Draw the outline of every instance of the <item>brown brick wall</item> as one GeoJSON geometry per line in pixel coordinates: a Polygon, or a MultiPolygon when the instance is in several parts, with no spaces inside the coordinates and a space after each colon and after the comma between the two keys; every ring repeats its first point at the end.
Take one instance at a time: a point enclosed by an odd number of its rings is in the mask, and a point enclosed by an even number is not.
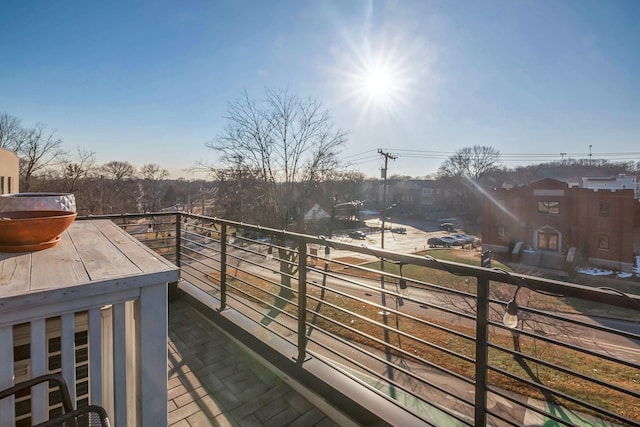
{"type": "Polygon", "coordinates": [[[545,179],[529,186],[510,189],[496,189],[489,192],[490,197],[485,197],[483,205],[483,243],[493,247],[511,248],[516,242],[521,241],[527,246],[536,247],[536,232],[558,233],[559,241],[559,252],[566,253],[570,247],[575,247],[579,252],[595,262],[602,261],[606,263],[633,263],[634,248],[639,246],[633,237],[639,234],[640,220],[640,203],[635,199],[633,190],[601,191],[575,187],[570,189],[566,183],[550,179],[545,179]],[[559,213],[539,213],[538,202],[559,202],[559,213]],[[498,236],[498,227],[504,227],[504,236],[498,236]],[[503,203],[504,209],[499,208],[503,203]]]}

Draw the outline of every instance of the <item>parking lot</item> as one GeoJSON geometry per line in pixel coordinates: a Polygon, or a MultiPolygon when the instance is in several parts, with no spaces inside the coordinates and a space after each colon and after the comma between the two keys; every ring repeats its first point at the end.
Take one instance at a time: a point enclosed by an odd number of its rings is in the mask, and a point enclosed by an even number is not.
{"type": "MultiPolygon", "coordinates": [[[[428,240],[434,237],[449,236],[449,232],[439,230],[435,231],[425,231],[410,225],[397,222],[386,222],[385,225],[386,230],[384,234],[384,249],[405,253],[413,253],[428,250],[434,250],[434,248],[430,248],[428,244],[428,240]],[[391,232],[392,228],[398,231],[403,228],[405,232],[391,232]]],[[[366,233],[364,239],[350,237],[349,234],[337,235],[332,238],[350,243],[380,248],[382,235],[380,231],[366,233]]],[[[367,221],[367,229],[373,229],[378,228],[382,225],[378,219],[375,219],[367,221]]],[[[459,245],[452,248],[461,248],[459,245]]],[[[477,252],[479,249],[470,252],[477,252]]]]}

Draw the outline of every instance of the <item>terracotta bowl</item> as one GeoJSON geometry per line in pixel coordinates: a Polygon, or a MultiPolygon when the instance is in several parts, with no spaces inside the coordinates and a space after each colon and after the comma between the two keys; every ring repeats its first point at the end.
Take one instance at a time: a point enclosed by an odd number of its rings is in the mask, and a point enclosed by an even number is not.
{"type": "Polygon", "coordinates": [[[67,211],[76,212],[75,196],[71,193],[34,192],[27,192],[25,193],[19,193],[5,194],[0,196],[0,212],[33,211],[67,211]]]}
{"type": "Polygon", "coordinates": [[[25,251],[42,249],[53,246],[59,241],[59,237],[73,222],[77,216],[77,212],[57,211],[11,211],[9,212],[0,212],[0,251],[9,252],[25,251]]]}

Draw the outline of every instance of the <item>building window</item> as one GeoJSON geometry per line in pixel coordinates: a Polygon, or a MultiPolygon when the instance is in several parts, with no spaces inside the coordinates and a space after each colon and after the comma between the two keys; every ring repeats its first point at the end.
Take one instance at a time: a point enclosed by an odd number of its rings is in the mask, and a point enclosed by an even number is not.
{"type": "Polygon", "coordinates": [[[497,236],[500,237],[504,237],[505,235],[505,227],[503,226],[498,226],[497,229],[497,236]]]}
{"type": "Polygon", "coordinates": [[[553,214],[559,214],[560,212],[559,205],[561,204],[557,201],[538,201],[538,212],[540,213],[553,214]]]}
{"type": "Polygon", "coordinates": [[[602,217],[609,217],[609,204],[607,203],[600,203],[599,210],[599,216],[602,217]]]}
{"type": "Polygon", "coordinates": [[[558,233],[554,232],[538,232],[538,247],[540,250],[557,251],[559,250],[559,238],[558,233]]]}
{"type": "Polygon", "coordinates": [[[4,176],[0,176],[0,194],[4,194],[4,184],[5,178],[4,176]]]}
{"type": "Polygon", "coordinates": [[[599,235],[598,240],[598,249],[605,250],[609,250],[609,236],[607,235],[599,235]]]}

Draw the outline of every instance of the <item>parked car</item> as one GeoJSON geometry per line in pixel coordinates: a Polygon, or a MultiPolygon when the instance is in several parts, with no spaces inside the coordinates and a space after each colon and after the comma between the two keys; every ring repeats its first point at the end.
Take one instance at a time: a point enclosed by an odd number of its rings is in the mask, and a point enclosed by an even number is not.
{"type": "Polygon", "coordinates": [[[449,236],[441,236],[440,239],[444,242],[448,244],[450,246],[461,246],[462,244],[459,240],[453,237],[449,236]]]}
{"type": "Polygon", "coordinates": [[[348,236],[353,239],[359,239],[361,240],[366,238],[366,234],[362,231],[357,230],[348,233],[348,236]]]}
{"type": "Polygon", "coordinates": [[[447,236],[455,241],[454,245],[457,246],[463,246],[467,243],[466,239],[452,234],[448,236],[447,236]]]}
{"type": "Polygon", "coordinates": [[[452,243],[453,239],[449,239],[446,235],[442,237],[437,237],[429,238],[427,242],[430,248],[438,247],[448,247],[452,246],[452,243]],[[446,239],[442,238],[446,236],[446,239]]]}
{"type": "Polygon", "coordinates": [[[450,222],[445,222],[440,224],[439,229],[445,231],[453,231],[454,227],[454,224],[450,222]]]}
{"type": "Polygon", "coordinates": [[[393,233],[402,234],[406,234],[407,231],[406,228],[402,227],[395,227],[397,228],[392,228],[391,231],[393,233]]]}
{"type": "Polygon", "coordinates": [[[462,233],[454,233],[450,235],[450,236],[455,238],[459,240],[464,244],[472,243],[476,241],[476,237],[462,233]]]}

